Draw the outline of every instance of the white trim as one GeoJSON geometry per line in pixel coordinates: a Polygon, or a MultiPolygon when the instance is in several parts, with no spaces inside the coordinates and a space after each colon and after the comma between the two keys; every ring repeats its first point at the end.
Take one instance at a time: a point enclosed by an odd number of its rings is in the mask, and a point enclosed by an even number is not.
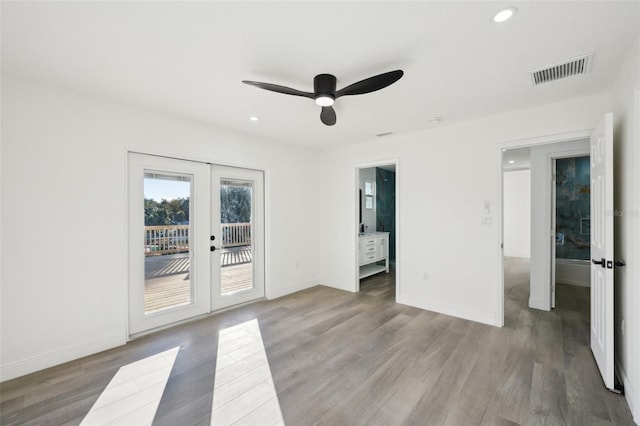
{"type": "Polygon", "coordinates": [[[125,312],[125,321],[124,330],[128,342],[130,339],[129,309],[129,267],[130,263],[129,248],[129,229],[130,225],[129,220],[129,195],[130,197],[129,180],[130,176],[129,169],[129,151],[125,146],[123,159],[124,175],[124,183],[125,187],[124,196],[124,220],[123,247],[122,254],[124,258],[123,266],[125,264],[121,285],[123,286],[124,300],[124,304],[122,312],[125,312]]]}
{"type": "MultiPolygon", "coordinates": [[[[631,230],[635,238],[632,238],[631,247],[630,260],[635,260],[640,259],[640,172],[636,166],[632,170],[632,186],[635,200],[632,200],[633,213],[635,218],[632,222],[632,226],[631,230]]],[[[630,382],[640,387],[640,343],[640,314],[637,309],[631,309],[632,320],[626,323],[635,327],[635,336],[631,327],[626,328],[630,331],[631,343],[631,349],[629,362],[633,364],[630,368],[632,376],[630,382]]],[[[632,155],[636,159],[635,164],[640,164],[640,149],[638,146],[640,143],[640,89],[636,87],[635,98],[635,107],[632,116],[635,116],[635,140],[631,144],[633,150],[632,155]]],[[[631,266],[629,285],[633,304],[636,307],[640,306],[640,289],[638,285],[640,282],[640,267],[637,263],[631,266]]],[[[635,392],[629,383],[630,392],[626,392],[626,399],[629,405],[634,419],[636,423],[640,424],[640,392],[635,392]]],[[[627,384],[625,381],[625,389],[627,384]]]]}
{"type": "Polygon", "coordinates": [[[504,327],[504,222],[503,218],[504,208],[504,175],[505,171],[503,167],[503,150],[511,145],[497,144],[497,151],[498,155],[497,159],[499,172],[498,173],[498,180],[497,184],[498,188],[498,203],[499,209],[495,213],[498,226],[496,226],[497,240],[499,245],[498,256],[498,273],[497,300],[495,312],[495,325],[499,327],[504,327]]]}
{"type": "Polygon", "coordinates": [[[271,176],[269,168],[263,170],[263,225],[263,270],[264,290],[265,298],[269,298],[271,292],[271,229],[268,225],[270,222],[270,190],[271,176]]]}
{"type": "Polygon", "coordinates": [[[589,138],[592,131],[592,129],[584,129],[581,130],[556,134],[545,135],[531,138],[518,139],[500,142],[497,145],[499,149],[510,149],[522,147],[526,147],[572,141],[589,138]]]}
{"type": "Polygon", "coordinates": [[[127,342],[127,336],[123,333],[109,335],[101,338],[65,347],[38,355],[1,365],[0,368],[0,381],[5,381],[61,364],[116,347],[123,345],[127,342]]]}

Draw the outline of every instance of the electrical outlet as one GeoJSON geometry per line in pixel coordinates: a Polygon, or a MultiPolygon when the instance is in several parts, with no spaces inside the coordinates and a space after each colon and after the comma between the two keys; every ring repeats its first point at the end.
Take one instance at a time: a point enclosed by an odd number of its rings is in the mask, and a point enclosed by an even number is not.
{"type": "Polygon", "coordinates": [[[624,317],[621,321],[621,331],[624,336],[625,333],[625,322],[624,317]]]}
{"type": "Polygon", "coordinates": [[[429,274],[428,272],[424,272],[423,276],[423,280],[428,281],[429,279],[429,274]]]}

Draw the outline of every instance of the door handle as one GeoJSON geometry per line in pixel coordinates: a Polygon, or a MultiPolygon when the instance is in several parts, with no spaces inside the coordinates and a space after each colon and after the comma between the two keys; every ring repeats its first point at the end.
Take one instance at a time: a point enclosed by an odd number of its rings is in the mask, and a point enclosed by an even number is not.
{"type": "Polygon", "coordinates": [[[604,269],[606,266],[605,264],[606,262],[604,258],[600,258],[602,259],[598,261],[599,260],[592,259],[592,263],[597,265],[601,265],[604,269]]]}
{"type": "Polygon", "coordinates": [[[213,252],[217,249],[216,248],[215,246],[211,246],[210,249],[211,252],[213,252]]]}
{"type": "Polygon", "coordinates": [[[626,263],[624,261],[616,260],[614,262],[615,267],[622,267],[626,265],[626,263]]]}

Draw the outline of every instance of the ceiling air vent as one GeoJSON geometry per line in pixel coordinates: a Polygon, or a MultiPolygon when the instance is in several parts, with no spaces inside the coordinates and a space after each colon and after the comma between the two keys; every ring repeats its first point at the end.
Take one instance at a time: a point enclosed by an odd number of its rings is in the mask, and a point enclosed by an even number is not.
{"type": "Polygon", "coordinates": [[[593,58],[593,52],[550,66],[530,72],[532,80],[534,86],[564,78],[588,73],[590,71],[593,58]]]}

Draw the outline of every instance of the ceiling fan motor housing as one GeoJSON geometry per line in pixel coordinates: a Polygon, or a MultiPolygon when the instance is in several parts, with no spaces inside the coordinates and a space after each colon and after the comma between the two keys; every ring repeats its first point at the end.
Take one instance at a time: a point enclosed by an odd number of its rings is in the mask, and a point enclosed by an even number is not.
{"type": "Polygon", "coordinates": [[[335,93],[337,81],[335,76],[330,74],[320,74],[314,77],[314,91],[316,95],[330,95],[333,97],[335,93]]]}

